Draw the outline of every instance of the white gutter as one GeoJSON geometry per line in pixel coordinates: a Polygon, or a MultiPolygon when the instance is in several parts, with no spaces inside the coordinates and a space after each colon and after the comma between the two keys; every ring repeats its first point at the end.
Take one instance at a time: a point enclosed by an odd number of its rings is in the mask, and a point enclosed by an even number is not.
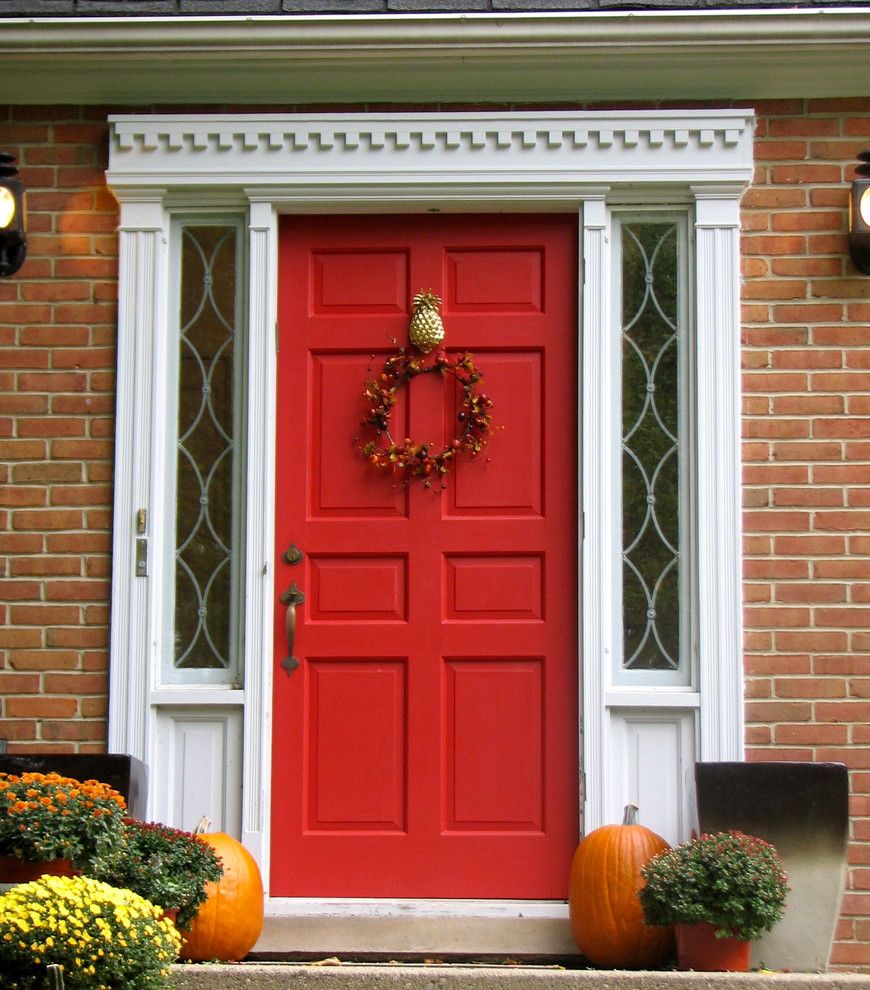
{"type": "Polygon", "coordinates": [[[4,103],[161,103],[177,101],[288,104],[329,100],[337,102],[506,101],[702,98],[768,98],[866,95],[870,89],[861,67],[870,64],[870,6],[816,9],[735,10],[488,14],[280,16],[259,17],[1,18],[0,37],[4,103]]]}

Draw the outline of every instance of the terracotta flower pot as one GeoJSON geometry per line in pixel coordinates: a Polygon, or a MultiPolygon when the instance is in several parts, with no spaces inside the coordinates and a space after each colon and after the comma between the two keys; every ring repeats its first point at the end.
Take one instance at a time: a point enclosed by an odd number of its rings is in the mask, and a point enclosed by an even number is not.
{"type": "Polygon", "coordinates": [[[717,926],[706,923],[692,925],[680,924],[675,925],[677,952],[677,961],[679,970],[689,970],[713,972],[725,971],[730,972],[749,972],[750,942],[736,938],[717,938],[715,934],[717,926]]]}
{"type": "Polygon", "coordinates": [[[56,859],[48,861],[33,861],[23,860],[14,856],[0,855],[0,884],[15,884],[28,882],[36,879],[45,874],[64,876],[72,876],[77,875],[81,872],[73,868],[71,862],[65,859],[56,859]]]}

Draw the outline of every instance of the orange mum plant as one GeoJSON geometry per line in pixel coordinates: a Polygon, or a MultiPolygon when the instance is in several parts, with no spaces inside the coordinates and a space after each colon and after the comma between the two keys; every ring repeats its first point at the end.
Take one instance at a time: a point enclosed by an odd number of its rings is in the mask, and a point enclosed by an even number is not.
{"type": "Polygon", "coordinates": [[[66,859],[79,869],[85,869],[93,858],[118,844],[121,835],[126,806],[122,795],[107,785],[94,780],[80,781],[57,774],[24,773],[17,776],[0,771],[0,854],[30,861],[66,859]]]}

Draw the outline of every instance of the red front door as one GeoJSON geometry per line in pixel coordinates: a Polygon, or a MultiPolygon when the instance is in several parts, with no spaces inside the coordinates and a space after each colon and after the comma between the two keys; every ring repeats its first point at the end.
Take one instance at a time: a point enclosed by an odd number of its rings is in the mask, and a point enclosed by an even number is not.
{"type": "MultiPolygon", "coordinates": [[[[277,593],[295,581],[307,600],[298,607],[294,650],[300,666],[290,675],[278,663],[288,653],[284,606],[276,601],[271,895],[280,896],[557,899],[566,897],[568,869],[578,834],[577,486],[576,217],[566,216],[426,216],[286,218],[280,231],[277,462],[277,593]],[[407,336],[412,297],[423,289],[442,297],[447,351],[471,350],[498,426],[484,454],[474,461],[457,459],[442,492],[415,481],[403,488],[366,461],[353,443],[366,410],[363,385],[407,336]],[[293,543],[304,553],[293,566],[279,556],[293,543]]],[[[424,374],[401,391],[392,435],[435,442],[456,437],[457,387],[451,378],[424,374]]]]}

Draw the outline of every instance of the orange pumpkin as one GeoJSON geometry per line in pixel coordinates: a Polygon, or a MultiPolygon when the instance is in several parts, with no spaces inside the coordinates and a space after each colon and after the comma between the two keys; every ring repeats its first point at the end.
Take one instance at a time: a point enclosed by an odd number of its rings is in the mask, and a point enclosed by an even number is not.
{"type": "Polygon", "coordinates": [[[572,933],[578,946],[589,961],[598,966],[632,969],[657,968],[673,956],[673,929],[645,926],[637,891],[643,882],[639,870],[657,853],[670,847],[665,840],[637,822],[637,806],[628,805],[622,825],[607,825],[592,831],[580,843],[572,860],[569,888],[569,910],[572,933]]]}
{"type": "Polygon", "coordinates": [[[224,872],[218,883],[209,883],[206,889],[207,899],[200,907],[188,930],[181,933],[183,941],[180,957],[192,961],[216,959],[227,961],[239,961],[249,952],[259,937],[263,924],[264,907],[262,879],[256,862],[247,850],[234,838],[224,833],[199,833],[215,850],[221,858],[224,872]]]}

